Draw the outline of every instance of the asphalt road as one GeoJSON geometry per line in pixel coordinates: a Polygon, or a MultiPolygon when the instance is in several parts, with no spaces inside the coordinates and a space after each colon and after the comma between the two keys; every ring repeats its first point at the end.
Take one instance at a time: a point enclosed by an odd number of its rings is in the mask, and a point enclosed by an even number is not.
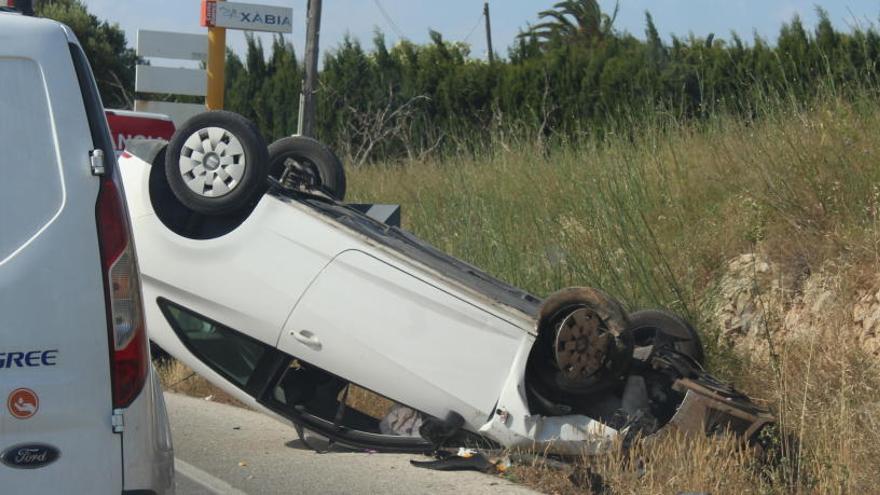
{"type": "Polygon", "coordinates": [[[427,459],[412,455],[339,452],[318,454],[302,445],[293,428],[265,415],[244,409],[166,392],[165,397],[172,428],[177,474],[177,491],[178,495],[241,494],[347,494],[362,493],[405,494],[440,493],[471,494],[531,494],[536,493],[500,478],[473,472],[439,472],[411,467],[409,459],[427,459]]]}

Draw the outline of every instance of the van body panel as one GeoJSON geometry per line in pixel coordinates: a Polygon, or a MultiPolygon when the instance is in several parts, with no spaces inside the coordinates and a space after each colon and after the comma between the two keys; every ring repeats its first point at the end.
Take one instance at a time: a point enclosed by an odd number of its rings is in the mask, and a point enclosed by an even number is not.
{"type": "Polygon", "coordinates": [[[0,352],[4,360],[0,370],[0,452],[20,445],[45,444],[60,451],[56,461],[32,470],[0,464],[4,493],[120,493],[123,489],[122,435],[113,432],[110,360],[105,296],[95,213],[99,182],[90,171],[89,153],[94,146],[66,32],[56,22],[0,13],[0,148],[0,170],[5,178],[0,183],[0,352]],[[16,390],[29,389],[39,401],[15,403],[16,390]]]}

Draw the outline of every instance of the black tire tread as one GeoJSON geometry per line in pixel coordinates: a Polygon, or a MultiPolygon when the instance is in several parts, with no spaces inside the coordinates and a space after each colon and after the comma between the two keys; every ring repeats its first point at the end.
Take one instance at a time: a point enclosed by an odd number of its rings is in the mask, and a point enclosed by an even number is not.
{"type": "Polygon", "coordinates": [[[175,196],[184,206],[193,211],[207,215],[227,215],[243,209],[259,198],[267,189],[268,163],[268,152],[265,140],[255,124],[239,114],[221,110],[216,110],[203,113],[190,118],[175,132],[168,144],[165,163],[165,171],[168,183],[175,196]],[[188,137],[194,132],[204,127],[219,127],[227,130],[238,138],[244,148],[248,165],[240,185],[234,190],[219,198],[207,198],[195,196],[180,177],[178,161],[181,148],[188,137]]]}
{"type": "Polygon", "coordinates": [[[282,163],[280,159],[284,157],[290,157],[304,159],[316,165],[318,169],[324,189],[335,199],[339,201],[344,200],[347,186],[345,172],[342,162],[330,148],[313,138],[296,135],[282,138],[270,144],[268,148],[269,162],[269,175],[278,178],[281,172],[282,163]]]}
{"type": "Polygon", "coordinates": [[[695,328],[679,316],[668,311],[657,309],[644,309],[629,314],[629,331],[636,335],[639,329],[650,328],[662,329],[664,333],[680,340],[674,344],[675,349],[693,359],[702,366],[705,359],[703,346],[699,335],[695,328]]]}

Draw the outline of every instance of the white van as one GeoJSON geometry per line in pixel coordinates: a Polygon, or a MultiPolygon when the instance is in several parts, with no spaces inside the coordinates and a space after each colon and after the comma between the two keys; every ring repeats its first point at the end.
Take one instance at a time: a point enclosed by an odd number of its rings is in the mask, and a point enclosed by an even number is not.
{"type": "Polygon", "coordinates": [[[139,275],[124,196],[104,112],[88,61],[70,28],[55,22],[0,10],[0,260],[0,480],[2,493],[141,494],[173,492],[173,452],[161,390],[152,370],[144,324],[139,275]]]}

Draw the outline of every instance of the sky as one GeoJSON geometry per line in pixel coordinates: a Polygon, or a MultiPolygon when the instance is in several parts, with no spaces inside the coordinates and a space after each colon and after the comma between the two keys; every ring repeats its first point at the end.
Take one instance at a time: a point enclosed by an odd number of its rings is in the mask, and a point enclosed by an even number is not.
{"type": "MultiPolygon", "coordinates": [[[[684,37],[691,33],[700,37],[714,32],[717,38],[728,38],[732,30],[748,41],[755,32],[772,43],[782,24],[798,14],[808,27],[816,24],[816,5],[827,10],[834,25],[839,29],[877,24],[880,19],[880,0],[619,0],[620,9],[615,26],[644,39],[645,11],[649,10],[661,35],[668,40],[672,34],[684,37]]],[[[402,37],[415,42],[427,41],[429,28],[441,32],[445,39],[469,42],[472,56],[485,58],[487,52],[482,16],[483,0],[324,0],[320,41],[322,52],[337,46],[347,33],[369,46],[376,28],[384,32],[389,46],[402,37]]],[[[199,24],[200,0],[83,0],[89,10],[99,18],[118,24],[125,30],[130,44],[134,46],[138,28],[196,33],[207,32],[199,24]]],[[[490,0],[494,51],[504,56],[521,28],[537,21],[537,12],[551,7],[557,0],[490,0]]],[[[307,0],[260,0],[247,2],[292,7],[294,11],[292,40],[298,55],[302,57],[305,35],[305,16],[307,0]]],[[[245,44],[243,31],[228,31],[227,44],[239,54],[243,53],[245,44]]],[[[613,10],[614,0],[599,0],[604,12],[613,10]]],[[[272,35],[261,34],[267,47],[272,35]]]]}

